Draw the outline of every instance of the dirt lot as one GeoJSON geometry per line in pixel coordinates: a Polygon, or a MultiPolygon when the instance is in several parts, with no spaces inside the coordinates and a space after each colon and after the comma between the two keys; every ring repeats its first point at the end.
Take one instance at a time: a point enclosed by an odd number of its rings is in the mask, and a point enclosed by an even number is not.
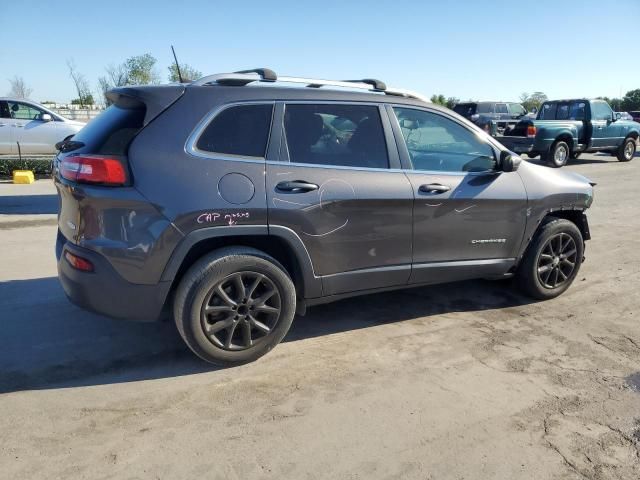
{"type": "Polygon", "coordinates": [[[585,156],[568,167],[599,183],[590,217],[593,240],[587,244],[587,259],[574,286],[561,298],[534,304],[504,284],[480,281],[363,297],[313,309],[308,316],[297,318],[286,342],[257,363],[237,368],[212,370],[185,350],[172,324],[142,324],[108,320],[81,311],[67,302],[56,280],[54,253],[56,199],[50,181],[28,186],[0,185],[0,339],[0,479],[205,478],[227,479],[272,478],[313,479],[317,478],[500,479],[636,479],[640,478],[640,160],[622,165],[609,156],[585,156]]]}

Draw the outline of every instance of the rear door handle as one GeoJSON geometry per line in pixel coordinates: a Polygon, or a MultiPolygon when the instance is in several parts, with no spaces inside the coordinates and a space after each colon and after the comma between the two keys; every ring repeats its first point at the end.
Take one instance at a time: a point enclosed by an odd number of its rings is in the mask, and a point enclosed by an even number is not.
{"type": "Polygon", "coordinates": [[[276,185],[276,189],[279,191],[293,193],[301,193],[313,191],[319,188],[317,184],[315,184],[300,180],[296,180],[294,181],[285,181],[281,182],[276,185]]]}
{"type": "Polygon", "coordinates": [[[435,194],[443,193],[448,191],[452,188],[451,187],[437,183],[432,183],[434,184],[429,184],[421,185],[418,190],[422,193],[437,193],[435,194]]]}

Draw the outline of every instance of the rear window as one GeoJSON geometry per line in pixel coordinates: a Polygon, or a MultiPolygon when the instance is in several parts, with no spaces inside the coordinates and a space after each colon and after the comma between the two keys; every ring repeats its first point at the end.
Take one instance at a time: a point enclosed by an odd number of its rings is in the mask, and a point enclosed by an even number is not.
{"type": "Polygon", "coordinates": [[[259,104],[255,105],[240,105],[227,108],[217,115],[204,130],[198,139],[196,146],[199,150],[221,154],[254,157],[265,157],[270,130],[273,106],[269,104],[259,104]]]}
{"type": "Polygon", "coordinates": [[[453,109],[454,111],[460,115],[465,117],[469,117],[475,114],[476,112],[476,104],[474,103],[460,103],[462,104],[457,104],[453,109]]]}
{"type": "Polygon", "coordinates": [[[74,141],[82,142],[90,153],[110,155],[125,155],[129,145],[134,137],[142,127],[146,111],[145,107],[133,108],[123,108],[116,105],[112,105],[85,126],[73,137],[74,141]]]}

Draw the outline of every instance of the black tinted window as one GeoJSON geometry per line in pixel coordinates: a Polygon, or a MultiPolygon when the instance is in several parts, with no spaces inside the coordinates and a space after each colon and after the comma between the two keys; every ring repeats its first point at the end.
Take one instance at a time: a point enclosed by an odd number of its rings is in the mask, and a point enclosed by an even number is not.
{"type": "Polygon", "coordinates": [[[145,108],[122,108],[113,104],[97,117],[92,120],[73,137],[74,141],[82,142],[87,147],[87,151],[92,153],[122,155],[126,153],[129,144],[138,131],[142,128],[145,115],[145,108]]]}
{"type": "Polygon", "coordinates": [[[556,115],[557,105],[556,103],[544,103],[541,108],[538,114],[538,119],[551,120],[555,119],[556,115]]]}
{"type": "Polygon", "coordinates": [[[476,113],[476,104],[472,103],[464,103],[460,104],[457,104],[454,108],[453,110],[457,113],[465,117],[470,117],[476,113]]]}
{"type": "Polygon", "coordinates": [[[414,170],[460,172],[477,172],[495,169],[496,163],[495,156],[492,148],[474,132],[451,120],[441,115],[415,109],[395,107],[394,110],[398,119],[409,153],[414,170]]]}
{"type": "Polygon", "coordinates": [[[477,106],[477,113],[480,114],[493,113],[493,104],[489,103],[479,103],[477,106]]]}
{"type": "Polygon", "coordinates": [[[502,114],[506,114],[508,113],[507,106],[506,104],[496,104],[495,108],[495,112],[498,113],[502,114]]]}
{"type": "Polygon", "coordinates": [[[294,104],[286,106],[285,117],[285,130],[290,159],[291,162],[311,164],[375,168],[389,168],[386,142],[378,108],[373,106],[348,105],[294,104]]]}
{"type": "Polygon", "coordinates": [[[273,105],[269,104],[261,104],[259,105],[242,105],[230,107],[224,110],[215,117],[204,130],[198,139],[196,146],[199,150],[232,155],[256,157],[265,157],[266,149],[269,136],[273,105]]]}

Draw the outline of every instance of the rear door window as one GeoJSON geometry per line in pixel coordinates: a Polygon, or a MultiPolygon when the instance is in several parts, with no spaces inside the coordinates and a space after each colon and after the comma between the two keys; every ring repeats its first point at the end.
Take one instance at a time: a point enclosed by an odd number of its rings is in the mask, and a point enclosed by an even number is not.
{"type": "Polygon", "coordinates": [[[265,157],[270,131],[273,108],[273,104],[253,104],[249,105],[238,105],[227,108],[215,116],[203,131],[197,141],[196,146],[198,150],[226,155],[249,157],[265,157]]]}
{"type": "Polygon", "coordinates": [[[484,114],[493,113],[494,107],[494,105],[490,103],[479,103],[477,106],[477,113],[482,114],[484,114]]]}
{"type": "Polygon", "coordinates": [[[294,163],[365,168],[389,168],[389,160],[383,128],[378,107],[365,105],[315,104],[287,104],[284,119],[285,133],[290,161],[294,163]]]}

